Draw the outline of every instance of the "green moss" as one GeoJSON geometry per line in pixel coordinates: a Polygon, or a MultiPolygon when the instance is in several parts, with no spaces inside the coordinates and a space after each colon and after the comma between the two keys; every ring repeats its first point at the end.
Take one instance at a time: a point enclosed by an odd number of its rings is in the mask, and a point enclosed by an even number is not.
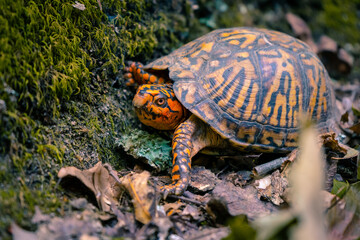
{"type": "Polygon", "coordinates": [[[122,87],[118,90],[111,87],[124,63],[125,59],[136,58],[145,61],[153,57],[154,50],[163,55],[169,52],[178,41],[173,33],[167,27],[169,20],[154,6],[152,1],[140,0],[103,0],[101,10],[97,0],[79,0],[86,7],[83,11],[73,7],[74,1],[46,0],[20,1],[0,0],[0,79],[0,170],[0,197],[5,200],[0,201],[0,238],[8,239],[9,235],[5,230],[13,220],[27,229],[34,229],[30,222],[35,205],[39,205],[42,211],[60,214],[59,207],[64,204],[62,198],[63,191],[56,191],[57,171],[63,166],[72,165],[86,169],[98,161],[108,162],[118,169],[125,165],[124,158],[116,148],[115,137],[136,122],[130,110],[132,93],[122,87]],[[159,41],[164,42],[159,47],[159,41]]]}

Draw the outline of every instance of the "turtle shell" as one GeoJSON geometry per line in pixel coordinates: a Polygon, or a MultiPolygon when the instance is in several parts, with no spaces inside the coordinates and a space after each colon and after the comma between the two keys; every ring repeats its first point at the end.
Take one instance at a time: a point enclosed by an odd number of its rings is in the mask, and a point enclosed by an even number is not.
{"type": "Polygon", "coordinates": [[[170,54],[154,61],[143,68],[149,71],[168,71],[169,77],[174,83],[173,88],[178,99],[186,108],[209,125],[223,137],[228,139],[235,145],[246,150],[287,152],[296,147],[300,120],[302,115],[306,115],[316,121],[318,128],[322,131],[328,131],[333,122],[334,95],[327,72],[320,60],[305,43],[286,34],[270,30],[249,28],[231,28],[216,30],[207,34],[181,47],[170,54]]]}

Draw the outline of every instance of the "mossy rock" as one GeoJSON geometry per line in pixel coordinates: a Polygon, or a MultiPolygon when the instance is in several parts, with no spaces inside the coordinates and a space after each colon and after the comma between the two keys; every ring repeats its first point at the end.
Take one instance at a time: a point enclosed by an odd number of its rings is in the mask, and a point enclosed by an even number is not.
{"type": "Polygon", "coordinates": [[[159,171],[168,170],[171,166],[171,141],[163,138],[158,135],[149,133],[145,131],[138,129],[134,129],[122,134],[119,139],[116,140],[117,145],[125,150],[129,154],[135,158],[138,159],[154,168],[155,170],[159,171]]]}

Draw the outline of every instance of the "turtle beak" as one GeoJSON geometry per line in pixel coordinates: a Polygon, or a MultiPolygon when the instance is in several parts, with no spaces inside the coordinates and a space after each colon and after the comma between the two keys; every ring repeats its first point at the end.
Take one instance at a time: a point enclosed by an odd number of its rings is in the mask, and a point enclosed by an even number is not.
{"type": "Polygon", "coordinates": [[[143,107],[146,103],[147,101],[144,95],[140,94],[136,94],[133,100],[133,105],[135,108],[139,108],[143,107]]]}

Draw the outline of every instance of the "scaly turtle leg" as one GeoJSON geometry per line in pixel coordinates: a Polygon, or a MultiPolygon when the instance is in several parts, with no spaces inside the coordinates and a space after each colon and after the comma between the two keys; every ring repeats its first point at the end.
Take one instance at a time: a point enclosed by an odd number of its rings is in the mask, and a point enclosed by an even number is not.
{"type": "Polygon", "coordinates": [[[134,86],[136,89],[138,85],[147,84],[161,84],[167,82],[168,82],[165,78],[154,75],[143,70],[143,66],[141,63],[137,62],[129,62],[125,68],[124,69],[124,77],[126,80],[126,85],[129,86],[134,86]]]}
{"type": "Polygon", "coordinates": [[[189,119],[179,125],[177,129],[175,130],[172,142],[173,163],[172,176],[172,184],[161,187],[160,191],[162,192],[164,199],[169,195],[181,195],[186,189],[190,180],[191,159],[195,155],[202,149],[206,147],[214,147],[224,143],[225,140],[223,139],[206,124],[195,116],[193,114],[189,119]]]}

